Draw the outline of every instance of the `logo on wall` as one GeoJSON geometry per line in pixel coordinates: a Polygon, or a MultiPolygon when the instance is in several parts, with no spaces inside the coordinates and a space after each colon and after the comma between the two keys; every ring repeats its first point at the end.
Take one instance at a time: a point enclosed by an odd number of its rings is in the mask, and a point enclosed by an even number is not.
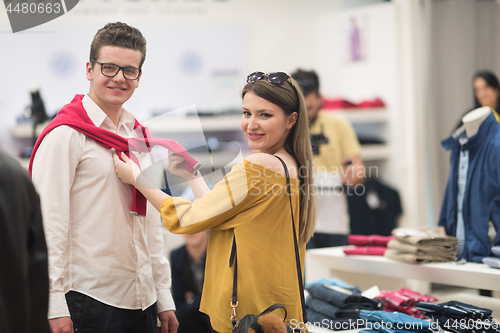
{"type": "Polygon", "coordinates": [[[50,21],[65,14],[76,6],[79,0],[4,0],[4,3],[10,23],[13,33],[14,33],[32,28],[50,21]]]}
{"type": "Polygon", "coordinates": [[[61,51],[56,53],[51,57],[50,62],[50,68],[53,73],[61,77],[66,77],[70,75],[74,72],[75,66],[75,60],[73,56],[69,53],[64,51],[61,51]]]}
{"type": "Polygon", "coordinates": [[[186,51],[181,57],[180,61],[180,65],[185,74],[191,75],[195,75],[197,74],[201,71],[202,65],[202,58],[200,54],[198,52],[194,51],[186,51]]]}

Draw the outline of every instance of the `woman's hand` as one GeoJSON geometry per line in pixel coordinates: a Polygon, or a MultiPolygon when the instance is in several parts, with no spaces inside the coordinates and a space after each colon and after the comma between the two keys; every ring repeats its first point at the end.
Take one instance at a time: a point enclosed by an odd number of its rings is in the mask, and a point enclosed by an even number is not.
{"type": "Polygon", "coordinates": [[[187,180],[191,180],[197,177],[194,176],[194,175],[187,171],[184,167],[180,165],[184,160],[183,158],[169,150],[168,154],[169,166],[169,172],[178,176],[180,176],[186,179],[187,180]]]}
{"type": "Polygon", "coordinates": [[[126,184],[130,184],[136,187],[136,180],[140,173],[141,172],[139,166],[127,157],[125,153],[122,152],[120,153],[123,161],[119,158],[116,150],[113,154],[113,156],[115,167],[115,171],[118,177],[122,182],[126,184]]]}

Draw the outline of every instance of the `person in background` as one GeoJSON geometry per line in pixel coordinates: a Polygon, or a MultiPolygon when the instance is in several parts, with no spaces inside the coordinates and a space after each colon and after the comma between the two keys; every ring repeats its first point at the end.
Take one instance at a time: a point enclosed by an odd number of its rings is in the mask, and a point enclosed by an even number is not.
{"type": "Polygon", "coordinates": [[[39,198],[27,172],[22,168],[16,160],[5,153],[0,151],[0,314],[0,332],[5,333],[50,333],[50,328],[47,318],[49,290],[47,251],[42,221],[39,198]]]}
{"type": "Polygon", "coordinates": [[[461,119],[466,114],[475,109],[480,107],[487,106],[491,108],[498,122],[500,123],[500,116],[498,108],[500,105],[500,84],[498,79],[496,75],[490,71],[484,70],[482,71],[478,71],[474,76],[472,82],[473,88],[474,102],[474,106],[462,115],[458,124],[456,128],[460,127],[463,123],[461,119]]]}
{"type": "Polygon", "coordinates": [[[189,333],[193,332],[206,333],[210,333],[214,332],[210,324],[209,316],[199,311],[204,279],[206,258],[206,253],[208,241],[208,230],[194,235],[184,235],[185,245],[173,250],[170,255],[170,259],[172,274],[172,291],[176,307],[176,316],[179,322],[179,326],[178,333],[189,333]]]}
{"type": "Polygon", "coordinates": [[[136,164],[122,154],[123,161],[115,154],[115,166],[118,177],[125,183],[134,185],[161,213],[165,227],[174,233],[192,234],[210,230],[204,284],[200,310],[209,316],[213,328],[220,333],[232,332],[233,326],[232,319],[238,319],[248,314],[259,314],[270,306],[279,303],[286,308],[288,315],[285,322],[289,325],[294,321],[303,323],[302,308],[302,297],[299,285],[302,273],[297,266],[298,259],[303,267],[305,253],[305,245],[313,233],[316,214],[316,199],[310,188],[314,185],[312,173],[307,170],[312,164],[312,154],[305,103],[299,86],[288,74],[281,72],[272,73],[254,72],[247,77],[247,83],[242,92],[243,101],[241,127],[248,140],[249,147],[255,152],[233,167],[229,173],[210,190],[202,178],[186,172],[179,164],[185,160],[169,151],[169,169],[171,173],[181,176],[187,180],[196,198],[193,202],[179,197],[171,197],[160,190],[151,187],[140,173],[136,164]],[[237,267],[237,302],[233,303],[233,284],[235,264],[237,267]],[[283,162],[289,171],[290,185],[288,190],[285,169],[283,162]],[[296,257],[294,237],[297,241],[299,249],[296,257]],[[236,253],[236,259],[230,264],[231,253],[236,253]],[[295,233],[293,227],[291,210],[295,220],[295,233]]]}
{"type": "Polygon", "coordinates": [[[363,182],[365,175],[364,165],[360,157],[361,148],[353,128],[347,120],[321,110],[323,101],[320,91],[320,84],[318,75],[313,71],[307,71],[299,69],[291,75],[299,84],[303,92],[306,105],[314,154],[314,175],[317,188],[318,214],[315,232],[307,247],[312,248],[317,248],[348,245],[348,240],[347,236],[350,232],[347,202],[344,185],[353,187],[363,182]]]}
{"type": "MultiPolygon", "coordinates": [[[[63,107],[52,122],[61,126],[45,128],[38,140],[31,158],[33,182],[40,193],[49,257],[50,297],[48,319],[53,332],[124,333],[176,333],[178,324],[174,311],[175,307],[170,290],[171,280],[169,263],[164,254],[163,235],[159,214],[151,207],[140,206],[136,213],[132,213],[133,189],[119,181],[114,174],[112,151],[105,146],[106,138],[124,139],[136,136],[136,119],[122,107],[139,85],[146,53],[146,40],[139,30],[124,23],[118,22],[108,24],[97,32],[91,44],[89,60],[86,64],[86,76],[91,85],[88,95],[76,95],[72,102],[63,107]],[[162,323],[157,329],[157,319],[162,323]]],[[[145,168],[150,163],[148,153],[137,157],[145,168]]]]}

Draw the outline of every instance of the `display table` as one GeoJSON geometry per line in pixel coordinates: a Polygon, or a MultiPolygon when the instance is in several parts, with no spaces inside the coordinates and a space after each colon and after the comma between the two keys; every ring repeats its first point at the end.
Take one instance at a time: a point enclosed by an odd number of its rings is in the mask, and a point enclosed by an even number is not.
{"type": "Polygon", "coordinates": [[[457,264],[456,262],[435,263],[423,264],[410,264],[385,258],[381,256],[349,255],[345,255],[343,251],[343,247],[334,247],[330,248],[306,250],[305,278],[307,283],[322,278],[332,277],[331,270],[374,275],[393,278],[419,280],[430,282],[476,289],[500,290],[500,269],[495,269],[484,264],[474,263],[457,264]]]}

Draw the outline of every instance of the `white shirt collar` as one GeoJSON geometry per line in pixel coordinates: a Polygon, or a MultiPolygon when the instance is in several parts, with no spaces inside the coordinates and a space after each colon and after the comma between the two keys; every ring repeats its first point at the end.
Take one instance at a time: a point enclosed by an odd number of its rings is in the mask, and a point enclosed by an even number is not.
{"type": "MultiPolygon", "coordinates": [[[[104,127],[113,126],[112,122],[101,108],[86,94],[83,98],[82,101],[83,106],[87,113],[89,117],[96,127],[104,127]],[[103,125],[106,121],[107,124],[103,125]]],[[[126,126],[130,130],[134,130],[135,120],[134,116],[124,109],[120,121],[119,120],[118,129],[121,126],[126,126]]]]}

